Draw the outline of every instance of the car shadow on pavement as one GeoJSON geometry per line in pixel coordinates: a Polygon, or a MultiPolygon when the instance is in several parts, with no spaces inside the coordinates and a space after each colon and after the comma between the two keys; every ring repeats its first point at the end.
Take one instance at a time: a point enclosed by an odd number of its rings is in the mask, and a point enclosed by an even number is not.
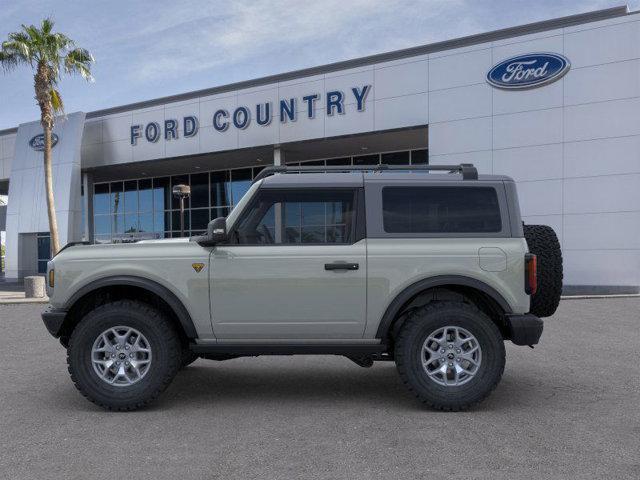
{"type": "MultiPolygon", "coordinates": [[[[200,360],[179,372],[167,390],[151,405],[144,410],[151,412],[161,412],[166,410],[193,411],[215,406],[218,412],[227,408],[253,408],[274,409],[305,405],[311,408],[326,405],[363,409],[373,408],[399,412],[414,412],[422,410],[440,413],[423,406],[403,384],[393,362],[380,362],[368,369],[359,367],[344,358],[345,365],[341,365],[334,360],[326,363],[319,359],[320,366],[307,359],[299,363],[281,361],[265,362],[255,359],[236,359],[223,362],[200,360]]],[[[549,396],[551,387],[543,388],[534,380],[520,375],[512,377],[506,376],[489,398],[470,410],[476,412],[505,412],[538,403],[549,396]]],[[[99,407],[82,398],[72,387],[60,388],[60,401],[54,402],[55,408],[70,411],[103,411],[99,407]]]]}
{"type": "MultiPolygon", "coordinates": [[[[353,406],[360,408],[374,407],[399,411],[413,411],[425,409],[402,382],[393,363],[381,362],[368,369],[350,365],[340,368],[335,365],[312,368],[268,368],[254,360],[243,360],[242,366],[232,366],[232,360],[225,365],[221,362],[200,361],[180,372],[167,390],[151,408],[176,408],[185,409],[212,404],[220,406],[243,404],[247,406],[274,406],[307,402],[311,406],[321,403],[341,404],[346,407],[353,406]]],[[[488,399],[473,408],[474,411],[506,410],[515,404],[536,402],[536,397],[543,397],[545,393],[525,378],[509,378],[503,387],[499,386],[488,399]]]]}

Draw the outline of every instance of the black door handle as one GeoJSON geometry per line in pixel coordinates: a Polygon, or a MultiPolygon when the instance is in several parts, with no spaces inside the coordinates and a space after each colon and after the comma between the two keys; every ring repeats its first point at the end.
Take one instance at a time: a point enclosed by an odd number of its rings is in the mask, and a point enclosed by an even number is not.
{"type": "Polygon", "coordinates": [[[352,263],[336,262],[334,263],[328,263],[324,265],[325,270],[358,270],[359,268],[359,264],[357,263],[352,263]]]}

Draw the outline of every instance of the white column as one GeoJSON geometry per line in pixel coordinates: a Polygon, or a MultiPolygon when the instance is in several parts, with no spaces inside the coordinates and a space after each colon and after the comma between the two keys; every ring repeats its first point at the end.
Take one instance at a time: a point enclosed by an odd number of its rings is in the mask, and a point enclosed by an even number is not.
{"type": "MultiPolygon", "coordinates": [[[[282,215],[283,217],[282,205],[276,204],[274,209],[275,221],[275,243],[282,243],[283,233],[283,228],[282,215]]],[[[284,164],[284,155],[279,145],[274,146],[274,147],[274,166],[279,166],[284,164]]]]}
{"type": "Polygon", "coordinates": [[[92,208],[93,202],[93,179],[91,174],[84,172],[82,175],[82,182],[84,194],[83,200],[84,218],[84,223],[82,226],[82,240],[93,242],[93,212],[92,208]]]}
{"type": "Polygon", "coordinates": [[[279,145],[275,145],[277,146],[274,146],[274,166],[277,166],[284,165],[284,153],[281,149],[279,145]]]}

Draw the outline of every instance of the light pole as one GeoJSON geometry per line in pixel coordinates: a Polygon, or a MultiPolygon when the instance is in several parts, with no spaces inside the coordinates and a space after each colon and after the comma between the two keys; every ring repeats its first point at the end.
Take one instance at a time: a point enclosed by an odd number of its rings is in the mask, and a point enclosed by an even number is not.
{"type": "Polygon", "coordinates": [[[181,237],[184,237],[184,205],[185,199],[190,196],[190,188],[188,185],[181,184],[175,185],[172,189],[173,196],[179,199],[180,203],[180,223],[181,237]]]}

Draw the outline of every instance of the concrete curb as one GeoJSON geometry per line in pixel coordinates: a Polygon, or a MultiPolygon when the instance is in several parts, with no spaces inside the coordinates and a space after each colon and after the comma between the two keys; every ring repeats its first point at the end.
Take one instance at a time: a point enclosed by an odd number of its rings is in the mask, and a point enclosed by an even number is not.
{"type": "Polygon", "coordinates": [[[561,296],[561,300],[570,300],[591,299],[605,299],[628,298],[640,298],[640,294],[613,294],[607,295],[601,294],[603,295],[577,295],[561,296]]]}
{"type": "Polygon", "coordinates": [[[49,297],[44,297],[42,298],[0,298],[0,305],[28,304],[44,304],[49,303],[49,297]]]}

